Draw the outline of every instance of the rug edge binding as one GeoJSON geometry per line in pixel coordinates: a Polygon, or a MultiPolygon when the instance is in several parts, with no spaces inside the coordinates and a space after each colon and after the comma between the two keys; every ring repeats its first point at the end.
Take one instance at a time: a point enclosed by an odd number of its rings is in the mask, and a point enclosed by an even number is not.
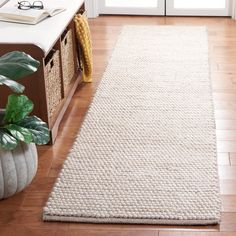
{"type": "Polygon", "coordinates": [[[87,218],[82,217],[64,216],[55,216],[43,214],[43,221],[53,221],[81,223],[88,223],[105,224],[109,223],[110,224],[146,224],[155,225],[153,224],[160,225],[211,225],[216,225],[220,223],[220,219],[200,220],[168,220],[148,219],[134,219],[114,218],[95,218],[91,217],[87,218]]]}

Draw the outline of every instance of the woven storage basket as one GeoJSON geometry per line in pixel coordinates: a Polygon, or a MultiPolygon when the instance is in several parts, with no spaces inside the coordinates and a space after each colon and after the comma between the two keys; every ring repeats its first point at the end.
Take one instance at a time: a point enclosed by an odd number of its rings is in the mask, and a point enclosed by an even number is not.
{"type": "Polygon", "coordinates": [[[72,34],[72,30],[70,28],[66,33],[64,37],[61,41],[61,56],[62,64],[63,80],[63,84],[64,92],[66,92],[73,78],[75,71],[75,66],[76,64],[74,60],[73,40],[72,34]]]}
{"type": "Polygon", "coordinates": [[[51,58],[48,62],[45,67],[44,74],[45,72],[45,81],[47,98],[49,117],[51,118],[53,115],[62,98],[62,87],[61,83],[62,79],[61,80],[60,66],[61,68],[60,61],[59,52],[57,49],[53,54],[51,58]]]}

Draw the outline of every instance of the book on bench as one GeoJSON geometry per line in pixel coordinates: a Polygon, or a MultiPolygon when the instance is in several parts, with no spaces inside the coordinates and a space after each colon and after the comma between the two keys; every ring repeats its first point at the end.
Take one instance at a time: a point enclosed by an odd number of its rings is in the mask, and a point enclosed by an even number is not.
{"type": "Polygon", "coordinates": [[[17,8],[17,6],[13,7],[6,7],[4,6],[0,8],[0,20],[3,21],[19,23],[28,24],[36,24],[44,19],[48,17],[53,16],[65,10],[65,8],[61,7],[53,7],[41,9],[36,9],[22,10],[17,8]]]}
{"type": "Polygon", "coordinates": [[[0,7],[1,7],[6,4],[9,0],[0,0],[0,7]]]}

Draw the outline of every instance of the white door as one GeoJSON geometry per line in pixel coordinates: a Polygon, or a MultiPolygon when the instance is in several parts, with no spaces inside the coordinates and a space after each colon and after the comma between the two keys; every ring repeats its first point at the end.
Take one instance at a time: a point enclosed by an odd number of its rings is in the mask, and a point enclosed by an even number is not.
{"type": "Polygon", "coordinates": [[[165,11],[165,0],[98,0],[99,2],[99,13],[102,14],[118,14],[137,15],[164,15],[165,11]]]}
{"type": "Polygon", "coordinates": [[[97,0],[99,4],[99,14],[110,14],[145,15],[178,15],[201,16],[230,16],[230,11],[232,0],[97,0]]]}
{"type": "Polygon", "coordinates": [[[166,15],[180,15],[201,16],[229,16],[230,14],[230,8],[231,0],[166,0],[166,15]]]}

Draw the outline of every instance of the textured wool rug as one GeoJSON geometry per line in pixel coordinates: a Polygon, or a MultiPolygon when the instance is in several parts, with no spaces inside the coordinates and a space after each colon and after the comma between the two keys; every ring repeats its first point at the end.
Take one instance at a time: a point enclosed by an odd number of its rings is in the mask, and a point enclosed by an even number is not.
{"type": "Polygon", "coordinates": [[[122,31],[115,48],[111,59],[81,129],[45,207],[43,216],[44,220],[80,222],[109,223],[171,224],[201,225],[218,223],[220,219],[220,204],[216,154],[215,126],[213,112],[213,105],[209,77],[208,50],[207,32],[205,27],[151,26],[126,26],[122,31]]]}

